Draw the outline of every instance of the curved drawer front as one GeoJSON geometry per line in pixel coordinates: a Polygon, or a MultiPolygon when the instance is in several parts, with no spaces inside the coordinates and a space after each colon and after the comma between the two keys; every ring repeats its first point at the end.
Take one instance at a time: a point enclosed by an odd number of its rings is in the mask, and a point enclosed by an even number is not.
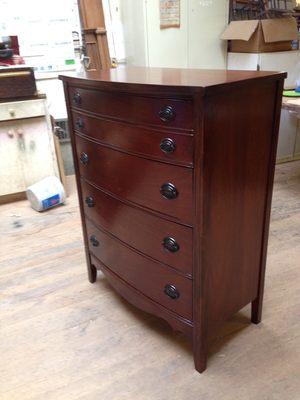
{"type": "Polygon", "coordinates": [[[91,117],[77,112],[72,112],[73,124],[75,130],[100,142],[130,152],[138,153],[147,157],[151,157],[165,161],[183,164],[189,166],[193,166],[193,136],[152,130],[135,126],[129,124],[123,123],[91,117]]]}
{"type": "Polygon", "coordinates": [[[76,136],[76,148],[79,161],[80,175],[102,188],[122,198],[143,206],[174,217],[181,221],[192,224],[193,220],[192,194],[193,176],[193,170],[188,168],[170,165],[137,157],[108,148],[76,136]],[[173,186],[165,186],[170,182],[173,186]],[[168,200],[166,196],[174,197],[168,200]]]}
{"type": "Polygon", "coordinates": [[[105,116],[121,120],[155,125],[185,129],[189,130],[193,128],[193,105],[192,100],[187,100],[167,99],[146,97],[119,92],[115,93],[95,90],[70,87],[69,91],[71,106],[80,109],[92,112],[102,116],[105,116]]]}
{"type": "Polygon", "coordinates": [[[86,221],[90,250],[90,252],[110,269],[131,285],[136,288],[147,296],[165,307],[192,321],[192,280],[183,277],[174,272],[171,272],[168,268],[157,262],[152,261],[146,258],[125,246],[118,241],[105,234],[88,221],[86,221]]]}
{"type": "Polygon", "coordinates": [[[81,184],[83,197],[85,214],[96,224],[129,245],[142,252],[187,274],[192,275],[192,229],[157,217],[136,207],[130,206],[108,195],[82,180],[81,184]]]}

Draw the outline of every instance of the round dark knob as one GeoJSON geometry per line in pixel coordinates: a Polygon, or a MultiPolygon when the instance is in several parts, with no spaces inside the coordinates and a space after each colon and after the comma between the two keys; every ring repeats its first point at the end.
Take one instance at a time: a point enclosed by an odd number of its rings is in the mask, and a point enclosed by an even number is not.
{"type": "Polygon", "coordinates": [[[80,157],[80,161],[83,165],[87,165],[89,161],[89,158],[87,154],[83,152],[84,153],[81,153],[80,157]]]}
{"type": "Polygon", "coordinates": [[[180,247],[179,245],[174,238],[170,237],[165,237],[163,240],[163,245],[166,250],[170,252],[174,253],[178,251],[179,251],[180,247]]]}
{"type": "Polygon", "coordinates": [[[177,198],[178,194],[178,192],[175,186],[171,183],[166,183],[162,185],[160,189],[160,192],[163,197],[169,200],[177,198]]]}
{"type": "Polygon", "coordinates": [[[164,293],[172,299],[176,300],[177,299],[180,297],[180,293],[179,292],[174,285],[168,284],[167,284],[164,289],[164,293]]]}
{"type": "Polygon", "coordinates": [[[168,106],[163,107],[159,112],[159,116],[162,121],[164,122],[168,122],[174,120],[176,116],[176,113],[173,107],[168,105],[168,106]]]}
{"type": "Polygon", "coordinates": [[[91,208],[95,206],[95,202],[93,198],[94,197],[89,196],[87,198],[86,196],[85,202],[87,205],[87,206],[91,208]]]}
{"type": "Polygon", "coordinates": [[[95,235],[91,235],[90,237],[90,241],[92,245],[92,246],[97,247],[99,246],[99,242],[96,237],[95,235]]]}
{"type": "Polygon", "coordinates": [[[82,118],[80,117],[79,117],[76,122],[75,124],[77,129],[82,129],[84,126],[84,122],[82,118]]]}
{"type": "Polygon", "coordinates": [[[176,145],[175,141],[169,138],[166,138],[162,140],[160,144],[160,149],[165,153],[173,153],[175,151],[176,147],[176,145]]]}
{"type": "Polygon", "coordinates": [[[79,105],[81,102],[81,96],[79,92],[75,92],[73,96],[73,102],[77,105],[79,105]]]}

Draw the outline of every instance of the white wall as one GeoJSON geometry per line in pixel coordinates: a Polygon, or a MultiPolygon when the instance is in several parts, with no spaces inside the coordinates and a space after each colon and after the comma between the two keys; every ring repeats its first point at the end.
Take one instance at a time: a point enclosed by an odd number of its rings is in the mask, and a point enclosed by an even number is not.
{"type": "Polygon", "coordinates": [[[123,27],[125,54],[125,60],[128,64],[135,65],[148,65],[148,52],[147,33],[146,28],[147,24],[145,0],[120,0],[120,6],[121,18],[123,27]]]}
{"type": "Polygon", "coordinates": [[[159,18],[159,0],[122,0],[120,3],[124,33],[124,41],[127,64],[166,67],[226,68],[226,44],[219,39],[228,22],[229,0],[181,0],[181,28],[160,29],[159,18]]]}

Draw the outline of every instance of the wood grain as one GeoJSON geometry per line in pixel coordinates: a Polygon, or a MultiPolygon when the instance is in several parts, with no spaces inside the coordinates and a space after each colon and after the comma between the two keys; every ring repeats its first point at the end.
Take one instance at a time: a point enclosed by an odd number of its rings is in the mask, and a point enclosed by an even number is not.
{"type": "Polygon", "coordinates": [[[189,134],[179,134],[174,130],[165,130],[161,128],[155,129],[150,129],[143,126],[138,126],[134,124],[123,123],[109,120],[93,116],[93,118],[85,113],[72,112],[73,124],[77,132],[90,137],[105,145],[131,153],[158,160],[191,167],[193,164],[193,136],[189,134]],[[160,148],[160,142],[166,138],[170,138],[174,143],[176,147],[174,152],[168,154],[163,152],[160,148]]]}
{"type": "Polygon", "coordinates": [[[70,98],[74,109],[89,111],[98,115],[137,123],[144,123],[167,127],[181,128],[188,131],[192,129],[192,100],[180,100],[175,98],[169,99],[155,99],[141,95],[138,96],[125,93],[114,93],[103,91],[92,90],[80,87],[76,87],[70,86],[70,98]],[[172,106],[176,114],[173,120],[166,122],[162,121],[159,115],[160,110],[166,106],[172,106]],[[80,95],[80,100],[79,104],[73,100],[76,95],[80,95]]]}
{"type": "Polygon", "coordinates": [[[133,307],[116,294],[101,274],[93,286],[86,279],[86,265],[78,204],[73,177],[68,179],[70,196],[66,205],[41,213],[37,213],[24,201],[0,206],[0,240],[1,244],[0,301],[0,400],[60,400],[119,400],[135,398],[145,400],[187,400],[191,399],[216,400],[222,392],[222,400],[297,399],[300,387],[297,372],[300,368],[299,347],[299,265],[300,249],[299,236],[300,214],[300,161],[277,166],[274,190],[267,264],[263,322],[261,326],[250,324],[250,307],[246,307],[228,321],[213,339],[209,351],[209,368],[202,376],[194,372],[191,344],[181,335],[173,333],[163,321],[133,307]]]}
{"type": "MultiPolygon", "coordinates": [[[[62,76],[68,99],[68,116],[72,119],[72,112],[83,110],[88,114],[106,120],[121,121],[119,134],[129,135],[127,129],[136,122],[144,129],[174,129],[185,134],[194,132],[194,169],[187,168],[154,161],[151,153],[146,157],[121,147],[115,148],[113,139],[101,145],[97,138],[97,129],[90,124],[88,138],[72,130],[73,121],[71,125],[76,161],[76,174],[119,201],[165,219],[175,218],[175,222],[193,227],[193,255],[187,263],[192,266],[193,296],[186,295],[174,303],[173,311],[193,321],[193,339],[195,366],[199,372],[205,371],[208,348],[208,338],[231,316],[246,305],[252,303],[252,322],[258,323],[261,319],[269,219],[282,90],[285,73],[222,71],[200,71],[170,70],[127,68],[93,74],[80,74],[74,77],[62,76]]],[[[165,298],[161,295],[161,278],[171,281],[164,287],[173,290],[175,298],[180,296],[172,281],[172,277],[164,277],[165,267],[159,272],[156,264],[149,264],[149,256],[135,248],[133,252],[127,251],[115,240],[110,240],[93,226],[82,217],[91,237],[85,237],[87,256],[91,253],[116,274],[112,282],[120,277],[135,289],[165,306],[165,298]],[[96,249],[86,245],[89,239],[96,249]],[[138,260],[136,253],[145,257],[138,260]]],[[[89,262],[89,269],[95,278],[95,268],[89,262]]],[[[144,148],[148,143],[139,138],[139,145],[144,148]]],[[[85,121],[75,121],[76,126],[83,127],[85,121]]],[[[112,207],[107,204],[103,211],[108,214],[112,207]]],[[[127,220],[127,229],[130,236],[131,224],[127,220]]],[[[157,242],[152,242],[158,253],[157,242]]],[[[187,286],[182,292],[189,293],[187,286]]]]}
{"type": "Polygon", "coordinates": [[[102,146],[91,141],[78,136],[76,136],[76,141],[77,159],[80,159],[82,153],[88,154],[89,161],[86,166],[79,162],[80,175],[105,190],[128,201],[173,217],[179,222],[192,225],[193,221],[193,212],[192,189],[193,172],[188,168],[170,165],[149,160],[137,157],[102,146]],[[177,188],[178,194],[177,198],[170,200],[164,198],[160,193],[161,186],[170,182],[177,188]]]}
{"type": "Polygon", "coordinates": [[[81,184],[84,202],[85,215],[89,217],[95,224],[132,247],[180,271],[187,276],[192,276],[192,252],[193,236],[191,228],[171,222],[150,213],[145,213],[139,208],[120,201],[100,190],[82,179],[81,184]],[[171,237],[175,239],[179,246],[179,250],[173,253],[166,250],[163,246],[163,239],[167,237],[171,237]],[[94,203],[94,207],[89,207],[86,203],[86,198],[92,197],[94,203]]]}
{"type": "Polygon", "coordinates": [[[109,236],[94,226],[92,222],[86,219],[88,238],[95,237],[98,243],[96,247],[90,241],[89,246],[90,253],[106,266],[110,270],[123,280],[149,298],[155,301],[162,306],[191,321],[193,317],[192,312],[192,280],[181,276],[164,265],[149,258],[144,257],[117,240],[109,236]],[[174,285],[178,291],[180,295],[178,299],[172,299],[164,293],[165,286],[169,284],[174,285]]]}

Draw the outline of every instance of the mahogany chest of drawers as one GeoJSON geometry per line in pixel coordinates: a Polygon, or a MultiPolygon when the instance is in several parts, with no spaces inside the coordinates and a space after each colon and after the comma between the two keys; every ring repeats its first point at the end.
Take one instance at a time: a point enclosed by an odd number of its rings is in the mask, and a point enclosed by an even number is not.
{"type": "Polygon", "coordinates": [[[90,282],[95,282],[98,269],[102,271],[114,288],[132,304],[167,321],[173,328],[191,337],[196,369],[201,372],[205,369],[209,339],[222,323],[247,304],[252,302],[252,322],[259,323],[261,316],[269,223],[274,170],[284,73],[264,72],[157,69],[132,67],[83,73],[75,76],[63,76],[77,181],[89,278],[90,282]]]}

